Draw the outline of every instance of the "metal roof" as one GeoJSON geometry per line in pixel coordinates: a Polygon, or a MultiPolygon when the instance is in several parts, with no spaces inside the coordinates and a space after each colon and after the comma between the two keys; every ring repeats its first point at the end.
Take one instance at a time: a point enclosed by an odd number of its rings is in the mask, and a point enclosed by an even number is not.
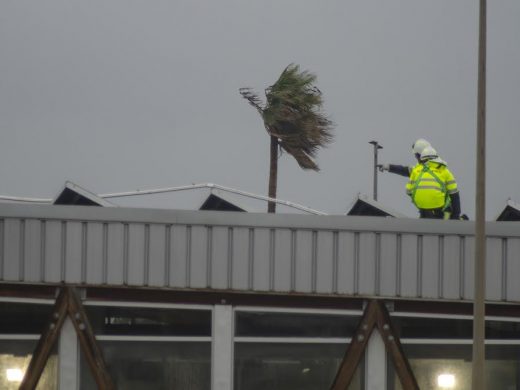
{"type": "MultiPolygon", "coordinates": [[[[464,301],[472,299],[474,238],[474,223],[469,221],[424,220],[401,218],[244,213],[150,209],[106,208],[101,207],[0,204],[0,281],[9,282],[48,284],[66,283],[96,286],[120,286],[217,290],[350,296],[464,301]]],[[[487,301],[520,302],[520,286],[515,278],[520,272],[520,222],[487,222],[487,301]]]]}

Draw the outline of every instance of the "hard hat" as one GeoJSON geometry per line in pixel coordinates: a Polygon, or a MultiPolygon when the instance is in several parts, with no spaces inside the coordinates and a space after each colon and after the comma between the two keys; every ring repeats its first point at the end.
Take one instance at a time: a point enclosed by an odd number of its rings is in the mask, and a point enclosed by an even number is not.
{"type": "Polygon", "coordinates": [[[433,147],[429,146],[426,146],[422,151],[420,155],[420,159],[421,161],[426,160],[430,160],[438,158],[438,155],[436,151],[433,147]]]}
{"type": "Polygon", "coordinates": [[[431,147],[431,145],[427,140],[420,138],[416,140],[412,146],[413,152],[414,154],[418,154],[419,155],[422,153],[423,149],[427,147],[431,147]]]}

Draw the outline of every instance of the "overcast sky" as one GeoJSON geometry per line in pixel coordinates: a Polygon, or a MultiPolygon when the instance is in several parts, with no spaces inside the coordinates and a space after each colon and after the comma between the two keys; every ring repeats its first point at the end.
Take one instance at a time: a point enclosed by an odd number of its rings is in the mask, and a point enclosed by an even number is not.
{"type": "MultiPolygon", "coordinates": [[[[459,183],[463,210],[474,219],[478,24],[478,0],[110,0],[2,0],[0,4],[0,195],[52,198],[68,179],[97,193],[103,193],[211,182],[261,194],[267,194],[269,140],[258,114],[238,93],[239,87],[250,86],[262,93],[290,62],[318,74],[317,84],[324,95],[326,111],[337,125],[334,144],[318,153],[319,173],[301,170],[290,155],[281,156],[277,196],[329,213],[344,213],[358,193],[372,195],[372,138],[384,144],[379,161],[413,165],[411,145],[418,136],[429,139],[449,165],[459,183]]],[[[497,0],[488,2],[487,219],[493,219],[503,208],[508,198],[520,202],[517,162],[520,144],[520,0],[497,0]]],[[[387,173],[379,175],[379,200],[387,206],[410,216],[418,215],[404,191],[405,178],[387,173]]],[[[174,197],[165,195],[121,200],[120,204],[175,208],[174,197]]]]}

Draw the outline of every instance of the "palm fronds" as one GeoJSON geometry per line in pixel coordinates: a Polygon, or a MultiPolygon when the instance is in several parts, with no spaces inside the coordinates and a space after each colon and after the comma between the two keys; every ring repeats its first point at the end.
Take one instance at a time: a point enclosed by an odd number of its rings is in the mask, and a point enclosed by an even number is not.
{"type": "Polygon", "coordinates": [[[326,116],[322,109],[323,104],[322,93],[314,84],[317,76],[307,71],[300,71],[299,65],[291,64],[284,69],[276,82],[265,91],[266,97],[265,105],[261,100],[250,88],[240,88],[240,93],[252,106],[256,108],[262,117],[265,127],[269,134],[277,138],[280,148],[294,157],[301,168],[315,170],[320,169],[314,160],[320,147],[324,147],[332,141],[333,137],[332,130],[334,125],[326,116]]]}
{"type": "Polygon", "coordinates": [[[263,114],[263,110],[262,103],[261,99],[253,92],[251,88],[247,87],[243,88],[239,88],[239,92],[253,107],[257,109],[261,115],[263,114]]]}

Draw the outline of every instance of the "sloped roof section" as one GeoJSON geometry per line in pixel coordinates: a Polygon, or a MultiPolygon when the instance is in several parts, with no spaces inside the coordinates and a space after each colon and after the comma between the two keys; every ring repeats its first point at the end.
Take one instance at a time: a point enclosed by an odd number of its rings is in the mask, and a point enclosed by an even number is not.
{"type": "Polygon", "coordinates": [[[507,202],[506,206],[496,219],[496,221],[520,221],[520,204],[517,203],[509,199],[507,202]]]}
{"type": "Polygon", "coordinates": [[[56,205],[71,205],[92,206],[111,207],[116,206],[95,194],[85,189],[70,181],[67,181],[64,187],[56,197],[52,203],[56,205]]]}
{"type": "Polygon", "coordinates": [[[218,195],[211,193],[200,207],[199,210],[203,210],[226,211],[234,211],[245,212],[246,210],[238,206],[218,195]]]}
{"type": "Polygon", "coordinates": [[[357,198],[355,199],[346,215],[353,216],[380,216],[385,217],[404,218],[408,217],[391,209],[382,205],[378,202],[372,199],[367,196],[362,194],[358,194],[357,198]]]}

